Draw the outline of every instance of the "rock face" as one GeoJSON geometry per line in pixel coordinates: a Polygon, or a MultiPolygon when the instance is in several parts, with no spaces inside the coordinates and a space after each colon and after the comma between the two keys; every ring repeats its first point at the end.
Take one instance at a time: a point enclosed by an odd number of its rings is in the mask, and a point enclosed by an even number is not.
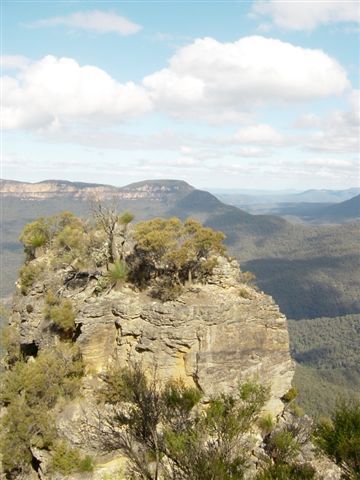
{"type": "MultiPolygon", "coordinates": [[[[139,292],[125,285],[121,290],[94,296],[95,280],[90,281],[85,287],[64,288],[61,295],[72,300],[76,313],[77,335],[76,342],[79,346],[89,375],[98,374],[114,363],[123,366],[140,361],[145,369],[156,368],[161,379],[182,378],[187,384],[199,387],[206,396],[232,391],[242,379],[255,379],[271,386],[271,398],[267,407],[275,416],[284,407],[280,399],[290,388],[293,375],[293,366],[289,352],[289,344],[286,320],[270,297],[240,282],[238,262],[220,258],[210,283],[188,285],[178,300],[162,303],[152,298],[145,292],[139,292]]],[[[57,339],[49,332],[44,315],[44,294],[56,280],[53,276],[34,285],[28,296],[17,295],[12,321],[19,323],[21,344],[24,351],[29,353],[50,345],[57,339]]],[[[67,272],[59,271],[55,275],[63,276],[67,272]]]]}
{"type": "Polygon", "coordinates": [[[145,199],[151,201],[167,201],[169,197],[172,199],[181,198],[195,189],[183,181],[171,180],[151,180],[134,183],[120,188],[108,185],[96,184],[58,180],[48,180],[36,183],[20,182],[9,180],[0,180],[0,195],[4,197],[15,197],[23,199],[38,200],[42,200],[67,196],[74,198],[86,200],[90,197],[95,197],[103,200],[105,199],[132,200],[145,199]]]}

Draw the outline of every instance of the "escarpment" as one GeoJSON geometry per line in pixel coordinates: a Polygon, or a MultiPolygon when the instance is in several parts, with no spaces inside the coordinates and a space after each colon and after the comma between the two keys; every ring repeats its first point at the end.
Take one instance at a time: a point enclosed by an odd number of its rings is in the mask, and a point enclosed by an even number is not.
{"type": "Polygon", "coordinates": [[[290,357],[286,320],[270,297],[240,282],[240,271],[236,262],[219,257],[214,273],[207,284],[195,283],[187,286],[176,300],[164,302],[151,298],[145,291],[137,291],[125,284],[120,290],[113,290],[94,296],[98,281],[94,276],[83,286],[65,286],[61,283],[68,273],[66,269],[46,274],[42,280],[36,281],[26,296],[20,294],[16,297],[11,322],[18,324],[21,350],[30,354],[60,341],[61,335],[50,328],[49,321],[44,314],[46,293],[51,289],[53,284],[61,285],[61,297],[70,300],[76,313],[73,339],[80,349],[87,372],[92,375],[103,372],[112,364],[126,365],[132,362],[141,362],[145,368],[157,367],[161,378],[182,378],[186,383],[197,385],[206,396],[234,389],[241,380],[247,378],[258,379],[272,386],[269,408],[276,414],[282,409],[281,397],[290,389],[294,369],[290,357]]]}
{"type": "MultiPolygon", "coordinates": [[[[23,450],[30,453],[26,465],[6,454],[3,468],[15,478],[26,470],[29,479],[78,478],[76,472],[67,477],[63,459],[68,457],[68,446],[80,449],[83,455],[90,452],[103,466],[82,474],[81,478],[102,479],[113,472],[112,467],[124,464],[121,452],[112,453],[112,457],[102,457],[91,444],[86,426],[98,410],[98,393],[102,388],[104,377],[109,371],[139,365],[146,372],[155,372],[160,381],[180,381],[182,385],[200,392],[204,406],[216,396],[236,393],[240,383],[248,381],[261,383],[270,390],[262,410],[284,423],[284,398],[290,389],[294,370],[290,355],[286,319],[272,299],[248,283],[249,274],[244,274],[236,261],[226,256],[222,244],[223,235],[190,220],[183,223],[177,219],[148,221],[131,228],[132,215],[126,214],[120,216],[109,210],[98,209],[95,223],[91,225],[69,214],[41,220],[27,227],[21,236],[27,255],[27,262],[21,270],[9,324],[13,334],[6,359],[9,373],[16,361],[25,360],[25,370],[50,355],[50,365],[55,369],[58,361],[64,375],[57,387],[61,401],[36,387],[46,400],[46,412],[52,415],[55,430],[50,438],[46,437],[46,424],[35,434],[28,432],[23,450]],[[56,360],[48,352],[55,352],[56,360]]],[[[27,403],[33,394],[31,380],[26,388],[14,389],[9,381],[11,393],[4,395],[3,404],[8,411],[21,400],[29,412],[28,423],[32,425],[32,404],[27,403]]],[[[259,433],[250,453],[255,459],[248,478],[255,478],[257,464],[266,453],[259,447],[263,440],[259,433]]],[[[79,455],[70,457],[77,468],[86,464],[86,457],[79,455]]],[[[42,372],[43,383],[50,392],[55,388],[46,372],[42,372]]],[[[11,439],[8,432],[14,428],[9,417],[7,435],[11,453],[11,439]]],[[[325,478],[339,478],[337,472],[325,478]]],[[[332,465],[321,468],[330,472],[332,465]]]]}

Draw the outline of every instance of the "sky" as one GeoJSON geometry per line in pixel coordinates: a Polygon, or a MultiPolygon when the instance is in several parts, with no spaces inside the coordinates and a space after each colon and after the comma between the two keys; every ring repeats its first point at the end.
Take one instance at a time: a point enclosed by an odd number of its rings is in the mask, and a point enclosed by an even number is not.
{"type": "Polygon", "coordinates": [[[51,179],[103,183],[121,186],[140,180],[166,178],[184,180],[198,188],[261,189],[271,190],[342,189],[359,186],[359,37],[360,2],[356,0],[328,0],[180,1],[63,1],[1,0],[1,178],[33,182],[51,179]]]}

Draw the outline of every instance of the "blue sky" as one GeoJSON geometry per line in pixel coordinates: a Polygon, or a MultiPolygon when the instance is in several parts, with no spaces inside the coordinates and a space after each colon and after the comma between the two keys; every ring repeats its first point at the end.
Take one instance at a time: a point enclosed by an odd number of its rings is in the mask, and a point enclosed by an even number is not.
{"type": "Polygon", "coordinates": [[[2,112],[1,177],[27,181],[37,181],[53,178],[123,185],[148,178],[172,178],[183,179],[200,188],[255,188],[270,189],[345,188],[356,186],[359,181],[359,3],[353,0],[308,2],[271,0],[241,1],[96,1],[2,1],[2,112]]]}

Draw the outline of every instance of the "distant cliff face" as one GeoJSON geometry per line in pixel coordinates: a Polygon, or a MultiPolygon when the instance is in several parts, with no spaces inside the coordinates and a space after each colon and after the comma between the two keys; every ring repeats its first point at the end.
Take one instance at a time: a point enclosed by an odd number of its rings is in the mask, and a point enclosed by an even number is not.
{"type": "MultiPolygon", "coordinates": [[[[76,312],[77,337],[76,342],[80,348],[89,374],[104,372],[110,364],[124,365],[140,361],[145,368],[157,367],[161,379],[182,378],[187,384],[199,387],[207,396],[234,390],[240,381],[249,378],[258,380],[271,386],[271,399],[267,407],[276,415],[284,407],[280,399],[290,388],[293,375],[293,366],[289,352],[289,343],[286,319],[270,297],[239,282],[239,267],[236,261],[229,262],[221,257],[210,283],[190,285],[176,301],[162,303],[151,298],[143,292],[137,292],[128,287],[94,297],[95,280],[91,280],[85,285],[77,286],[69,284],[62,289],[62,296],[71,300],[76,312]]],[[[18,295],[15,300],[11,322],[19,325],[22,350],[31,352],[32,348],[42,349],[57,341],[56,336],[50,332],[44,314],[44,296],[54,282],[61,283],[67,271],[61,270],[36,283],[26,296],[18,295]]]]}
{"type": "Polygon", "coordinates": [[[0,180],[0,194],[4,197],[13,197],[22,199],[39,200],[68,196],[75,198],[86,200],[90,197],[95,197],[99,199],[108,199],[115,198],[121,200],[134,200],[141,199],[165,201],[167,197],[175,198],[184,196],[194,189],[185,182],[172,180],[153,180],[135,183],[124,187],[119,188],[107,185],[93,184],[53,180],[48,180],[37,183],[18,182],[9,180],[0,180]]]}

